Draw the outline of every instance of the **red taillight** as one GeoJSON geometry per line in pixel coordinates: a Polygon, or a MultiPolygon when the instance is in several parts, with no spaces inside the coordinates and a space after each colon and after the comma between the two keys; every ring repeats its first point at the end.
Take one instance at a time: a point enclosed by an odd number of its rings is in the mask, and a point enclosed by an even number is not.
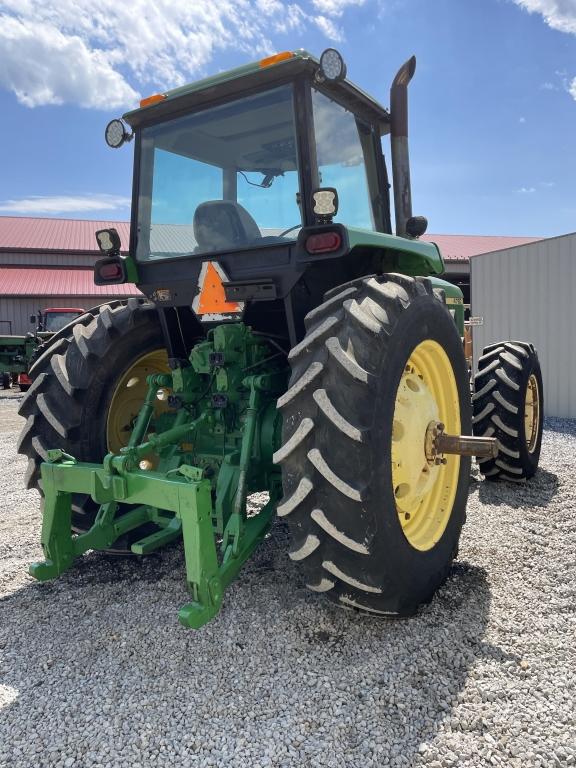
{"type": "Polygon", "coordinates": [[[307,238],[305,246],[308,253],[315,254],[332,252],[338,250],[340,247],[342,242],[341,235],[337,232],[325,232],[312,235],[307,238]]]}
{"type": "Polygon", "coordinates": [[[108,263],[99,266],[98,271],[98,277],[102,280],[113,280],[122,277],[122,269],[119,263],[108,263]]]}

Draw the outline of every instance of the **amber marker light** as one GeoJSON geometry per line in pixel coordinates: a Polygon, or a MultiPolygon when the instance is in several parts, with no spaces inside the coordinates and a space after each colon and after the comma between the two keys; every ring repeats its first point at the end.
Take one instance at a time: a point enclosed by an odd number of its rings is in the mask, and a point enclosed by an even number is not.
{"type": "Polygon", "coordinates": [[[269,57],[260,60],[259,64],[260,68],[264,68],[281,62],[289,59],[294,58],[294,53],[289,51],[285,51],[273,55],[269,57]]]}
{"type": "Polygon", "coordinates": [[[166,94],[154,94],[145,98],[140,101],[140,106],[141,108],[145,107],[150,106],[166,99],[166,94]]]}

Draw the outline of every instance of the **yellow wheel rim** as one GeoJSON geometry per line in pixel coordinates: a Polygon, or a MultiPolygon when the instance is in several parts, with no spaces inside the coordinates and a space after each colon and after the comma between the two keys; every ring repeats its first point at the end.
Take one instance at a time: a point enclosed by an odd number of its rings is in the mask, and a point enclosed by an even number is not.
{"type": "Polygon", "coordinates": [[[461,430],[458,389],[452,365],[444,349],[434,340],[425,340],[415,348],[408,359],[396,394],[392,433],[392,478],[398,517],[404,534],[411,546],[422,551],[431,550],[441,538],[449,521],[455,499],[460,467],[460,457],[455,455],[445,456],[446,463],[436,463],[427,459],[425,448],[426,431],[432,422],[444,423],[446,433],[459,435],[461,430]]]}
{"type": "Polygon", "coordinates": [[[524,426],[526,442],[529,454],[534,452],[537,443],[539,434],[540,410],[540,395],[538,383],[536,377],[533,373],[529,378],[527,388],[524,412],[524,426]]]}
{"type": "MultiPolygon", "coordinates": [[[[107,417],[106,434],[108,450],[116,453],[128,443],[134,421],[144,401],[147,391],[146,377],[151,374],[169,372],[167,354],[165,350],[157,350],[141,357],[123,374],[115,387],[107,417]]],[[[155,410],[155,416],[167,409],[166,403],[158,401],[155,410]]]]}

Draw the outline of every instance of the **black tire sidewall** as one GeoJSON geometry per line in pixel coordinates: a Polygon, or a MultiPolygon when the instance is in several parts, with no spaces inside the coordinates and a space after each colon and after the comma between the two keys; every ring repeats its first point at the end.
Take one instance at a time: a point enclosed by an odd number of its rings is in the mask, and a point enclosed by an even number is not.
{"type": "Polygon", "coordinates": [[[375,423],[373,432],[374,448],[373,456],[382,456],[381,467],[374,471],[368,503],[377,527],[374,539],[375,557],[387,559],[386,576],[389,581],[397,575],[398,581],[391,586],[394,592],[421,594],[435,589],[443,577],[446,564],[451,562],[457,550],[459,537],[465,518],[471,460],[461,456],[457,488],[451,513],[445,530],[437,544],[428,551],[417,550],[410,544],[403,533],[396,509],[392,476],[392,426],[396,395],[405,366],[413,350],[422,342],[428,340],[436,341],[447,353],[453,368],[459,395],[462,434],[471,434],[471,409],[468,377],[460,338],[449,313],[439,306],[432,324],[430,310],[431,300],[428,296],[413,300],[408,309],[400,317],[393,335],[403,343],[393,343],[381,364],[386,374],[379,376],[376,398],[375,423]],[[407,577],[411,581],[407,590],[407,577]]]}
{"type": "MultiPolygon", "coordinates": [[[[98,360],[98,364],[94,371],[91,382],[84,397],[83,422],[88,427],[82,431],[80,442],[80,454],[77,458],[83,461],[101,461],[108,451],[106,432],[107,420],[111,402],[120,381],[127,371],[142,357],[164,347],[161,330],[158,324],[150,322],[136,326],[120,336],[110,337],[110,342],[105,352],[98,360]]],[[[74,364],[85,364],[81,358],[75,357],[74,364]]]]}

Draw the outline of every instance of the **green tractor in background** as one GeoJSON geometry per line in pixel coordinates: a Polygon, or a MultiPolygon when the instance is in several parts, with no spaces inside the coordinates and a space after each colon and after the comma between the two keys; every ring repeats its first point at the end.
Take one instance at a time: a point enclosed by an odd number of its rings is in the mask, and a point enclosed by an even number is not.
{"type": "Polygon", "coordinates": [[[40,488],[44,497],[42,542],[46,560],[30,567],[38,580],[54,579],[87,550],[126,550],[142,555],[182,538],[191,600],[178,613],[184,626],[200,627],[219,612],[225,589],[269,529],[275,512],[290,526],[290,558],[298,564],[309,588],[346,607],[383,615],[408,616],[431,597],[449,573],[464,522],[472,456],[477,456],[488,479],[525,480],[537,469],[542,433],[542,382],[536,354],[530,344],[506,342],[484,351],[473,397],[462,345],[463,311],[461,290],[437,277],[445,271],[438,247],[420,240],[427,220],[412,216],[408,154],[407,88],[416,68],[414,57],[399,70],[392,87],[390,113],[348,80],[339,52],[328,48],[319,61],[304,51],[286,52],[148,99],[106,128],[106,142],[115,148],[134,138],[135,150],[131,241],[125,258],[115,229],[95,233],[104,256],[94,267],[99,286],[134,281],[147,298],[102,304],[54,336],[32,369],[33,384],[19,410],[26,419],[18,449],[29,457],[27,486],[40,488]],[[380,137],[390,133],[396,232],[392,234],[388,178],[380,137]],[[247,511],[247,496],[267,490],[270,500],[256,513],[247,511]]]}
{"type": "Polygon", "coordinates": [[[17,382],[21,391],[27,391],[31,383],[27,373],[30,366],[41,353],[41,346],[55,333],[84,312],[82,308],[48,307],[42,312],[39,308],[38,315],[30,315],[30,322],[36,329],[23,336],[0,336],[0,373],[3,389],[10,389],[13,381],[17,382]]]}

